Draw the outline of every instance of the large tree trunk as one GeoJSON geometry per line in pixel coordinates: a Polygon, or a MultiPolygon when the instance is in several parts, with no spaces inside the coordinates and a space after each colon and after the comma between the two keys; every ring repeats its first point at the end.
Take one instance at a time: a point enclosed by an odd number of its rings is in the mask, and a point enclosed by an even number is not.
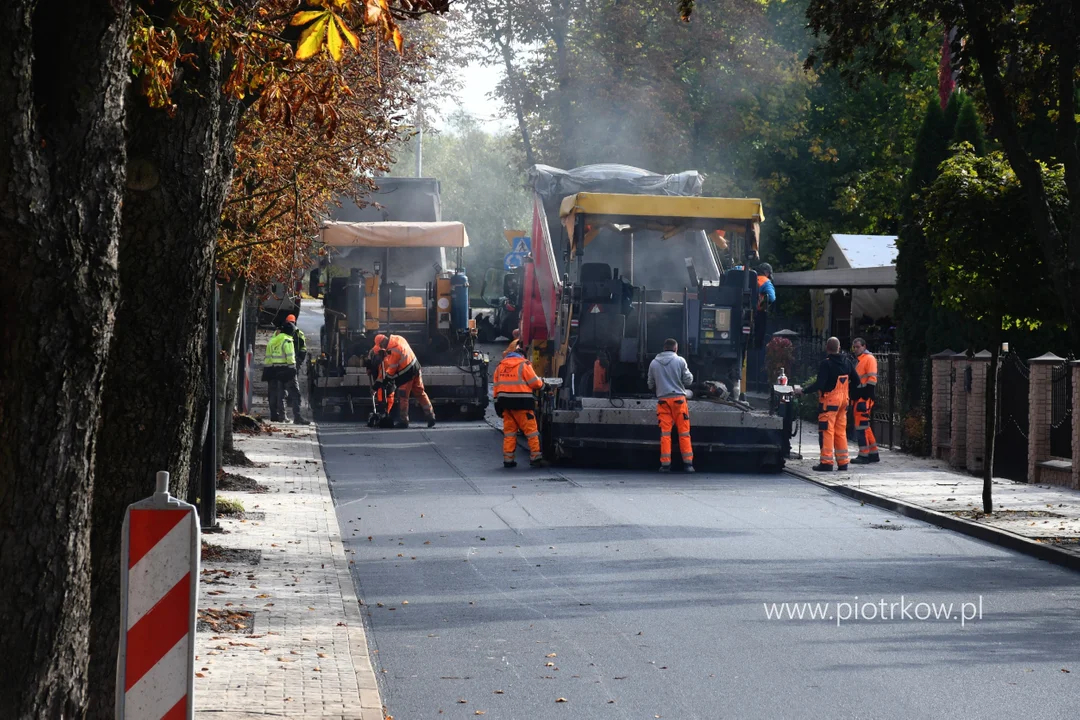
{"type": "Polygon", "coordinates": [[[117,256],[125,167],[123,98],[129,75],[127,5],[83,0],[16,0],[0,4],[0,265],[6,274],[0,307],[6,326],[0,350],[0,576],[6,580],[0,595],[0,685],[0,718],[54,718],[79,716],[86,701],[87,633],[90,568],[89,522],[100,397],[118,293],[117,256]]]}
{"type": "Polygon", "coordinates": [[[226,437],[231,447],[232,423],[232,410],[235,404],[236,378],[237,361],[243,351],[239,346],[239,330],[243,317],[244,299],[247,287],[246,279],[240,277],[227,282],[219,288],[219,302],[218,340],[221,351],[217,359],[217,386],[218,394],[216,404],[218,414],[217,423],[217,458],[221,465],[222,450],[226,447],[226,437]]]}
{"type": "Polygon", "coordinates": [[[178,108],[173,119],[151,108],[134,93],[129,98],[129,115],[132,119],[128,147],[132,171],[138,168],[136,181],[124,198],[123,228],[120,249],[122,298],[105,389],[101,436],[97,456],[101,490],[94,499],[92,537],[93,569],[89,718],[111,718],[119,632],[120,523],[126,506],[153,493],[155,471],[168,470],[174,479],[172,494],[184,497],[196,439],[200,433],[199,396],[204,373],[207,315],[214,272],[214,249],[223,202],[229,188],[239,106],[222,95],[223,64],[203,54],[197,60],[198,71],[182,77],[174,98],[178,108]]]}

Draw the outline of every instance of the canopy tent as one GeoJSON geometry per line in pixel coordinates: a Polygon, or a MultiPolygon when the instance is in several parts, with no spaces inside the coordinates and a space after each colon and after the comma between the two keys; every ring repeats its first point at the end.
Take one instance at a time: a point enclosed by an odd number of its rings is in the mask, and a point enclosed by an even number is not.
{"type": "Polygon", "coordinates": [[[886,267],[846,268],[774,273],[771,279],[775,287],[795,287],[811,289],[865,289],[896,288],[896,269],[894,265],[886,267]]]}
{"type": "Polygon", "coordinates": [[[327,246],[343,248],[360,247],[389,248],[419,247],[436,248],[463,248],[469,245],[468,236],[463,224],[458,222],[342,222],[326,221],[320,228],[320,239],[327,246]]]}

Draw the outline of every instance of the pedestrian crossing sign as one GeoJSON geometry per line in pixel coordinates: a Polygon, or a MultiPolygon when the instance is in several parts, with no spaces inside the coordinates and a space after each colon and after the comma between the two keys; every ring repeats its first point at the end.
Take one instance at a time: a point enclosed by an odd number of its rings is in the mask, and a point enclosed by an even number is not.
{"type": "Polygon", "coordinates": [[[596,314],[601,312],[600,306],[596,304],[593,304],[590,309],[589,312],[591,314],[596,314]]]}
{"type": "Polygon", "coordinates": [[[514,239],[512,254],[528,255],[531,251],[531,245],[530,238],[522,236],[514,239]]]}

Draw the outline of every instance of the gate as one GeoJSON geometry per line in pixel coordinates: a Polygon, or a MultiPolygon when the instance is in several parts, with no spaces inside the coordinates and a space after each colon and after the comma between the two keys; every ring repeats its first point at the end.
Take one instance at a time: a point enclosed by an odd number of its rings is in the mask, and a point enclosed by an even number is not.
{"type": "Polygon", "coordinates": [[[1050,447],[1051,456],[1063,459],[1072,459],[1072,429],[1074,420],[1072,402],[1072,371],[1069,362],[1067,362],[1053,369],[1052,374],[1050,447]]]}
{"type": "Polygon", "coordinates": [[[1025,363],[1013,352],[1001,356],[997,387],[997,424],[995,442],[993,475],[1020,482],[1027,482],[1028,439],[1029,425],[1029,371],[1025,363]]]}

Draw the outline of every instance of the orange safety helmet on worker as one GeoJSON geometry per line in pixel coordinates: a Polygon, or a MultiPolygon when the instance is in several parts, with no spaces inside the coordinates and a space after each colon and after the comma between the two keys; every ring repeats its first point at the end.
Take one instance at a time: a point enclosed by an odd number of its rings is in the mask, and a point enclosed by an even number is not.
{"type": "Polygon", "coordinates": [[[418,360],[407,341],[402,336],[378,334],[375,338],[375,344],[371,352],[380,358],[379,380],[392,380],[396,385],[395,404],[399,406],[399,420],[394,426],[398,428],[407,428],[409,424],[409,398],[417,398],[427,419],[429,428],[435,426],[435,419],[433,407],[423,385],[421,368],[418,360]]]}
{"type": "Polygon", "coordinates": [[[494,372],[493,391],[496,412],[503,420],[503,444],[504,468],[516,467],[517,434],[519,430],[525,434],[530,450],[530,463],[537,466],[543,461],[536,417],[536,404],[533,392],[543,387],[543,380],[537,376],[530,363],[520,352],[513,351],[507,353],[494,372]]]}
{"type": "Polygon", "coordinates": [[[867,350],[865,339],[856,337],[852,346],[856,359],[856,370],[858,377],[858,384],[850,389],[854,410],[855,429],[859,448],[859,456],[853,461],[857,464],[868,464],[880,461],[879,450],[871,426],[872,412],[875,402],[876,387],[878,379],[878,366],[876,358],[867,350]]]}

